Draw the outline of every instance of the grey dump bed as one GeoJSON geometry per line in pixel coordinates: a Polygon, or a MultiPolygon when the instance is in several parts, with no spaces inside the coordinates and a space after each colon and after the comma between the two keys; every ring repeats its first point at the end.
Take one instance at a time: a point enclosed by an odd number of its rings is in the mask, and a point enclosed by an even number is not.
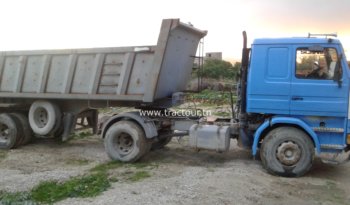
{"type": "Polygon", "coordinates": [[[184,90],[192,69],[193,59],[200,39],[205,36],[206,32],[182,23],[177,19],[165,19],[162,23],[157,45],[153,46],[127,47],[81,49],[0,52],[0,97],[4,99],[8,98],[51,99],[109,100],[116,101],[133,101],[149,103],[168,96],[175,92],[184,90]]]}

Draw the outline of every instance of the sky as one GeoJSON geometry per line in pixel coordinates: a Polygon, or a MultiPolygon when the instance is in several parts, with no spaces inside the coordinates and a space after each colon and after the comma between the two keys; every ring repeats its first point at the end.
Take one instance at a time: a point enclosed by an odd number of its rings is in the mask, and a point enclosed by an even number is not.
{"type": "Polygon", "coordinates": [[[242,31],[247,30],[249,45],[255,38],[274,37],[296,37],[305,36],[309,33],[337,33],[349,58],[350,52],[350,0],[210,0],[175,0],[171,1],[165,0],[30,0],[0,0],[1,10],[0,15],[1,21],[0,44],[0,50],[23,50],[46,49],[105,47],[156,45],[162,18],[179,18],[184,23],[190,22],[197,28],[209,31],[204,40],[204,52],[222,52],[225,60],[239,60],[241,56],[242,40],[242,31]]]}

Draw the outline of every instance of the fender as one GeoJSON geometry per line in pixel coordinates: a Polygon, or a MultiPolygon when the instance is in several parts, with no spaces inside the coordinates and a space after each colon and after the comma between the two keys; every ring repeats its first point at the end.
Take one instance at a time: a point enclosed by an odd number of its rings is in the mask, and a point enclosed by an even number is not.
{"type": "Polygon", "coordinates": [[[321,152],[320,145],[318,138],[316,134],[306,123],[299,119],[290,117],[275,117],[271,119],[264,122],[256,131],[254,135],[254,139],[252,148],[252,152],[253,156],[255,156],[257,152],[258,144],[259,143],[262,132],[267,128],[276,124],[287,124],[296,125],[300,127],[307,133],[310,135],[315,145],[317,153],[318,154],[321,152]]]}
{"type": "Polygon", "coordinates": [[[104,138],[107,131],[109,127],[113,125],[115,123],[124,119],[126,119],[134,121],[138,123],[143,129],[147,138],[152,138],[159,135],[158,134],[157,128],[153,121],[147,117],[143,116],[140,116],[139,112],[135,111],[133,112],[127,112],[123,113],[113,116],[105,123],[104,124],[102,130],[102,138],[104,138]]]}

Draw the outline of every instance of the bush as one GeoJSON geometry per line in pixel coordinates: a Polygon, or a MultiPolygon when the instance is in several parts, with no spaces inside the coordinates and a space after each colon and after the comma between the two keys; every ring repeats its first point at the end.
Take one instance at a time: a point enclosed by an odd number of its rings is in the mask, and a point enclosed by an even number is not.
{"type": "Polygon", "coordinates": [[[207,60],[206,60],[203,66],[202,75],[202,77],[209,78],[218,79],[222,78],[221,79],[227,78],[225,79],[234,79],[237,74],[238,71],[240,66],[240,63],[236,63],[234,66],[229,62],[221,60],[213,59],[209,59],[207,60]]]}

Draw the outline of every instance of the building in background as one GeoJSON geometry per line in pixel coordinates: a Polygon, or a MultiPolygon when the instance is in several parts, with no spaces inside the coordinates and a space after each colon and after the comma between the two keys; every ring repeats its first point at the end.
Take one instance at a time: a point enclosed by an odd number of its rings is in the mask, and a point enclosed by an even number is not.
{"type": "Polygon", "coordinates": [[[222,52],[207,52],[205,55],[205,60],[210,59],[222,60],[222,52]]]}

